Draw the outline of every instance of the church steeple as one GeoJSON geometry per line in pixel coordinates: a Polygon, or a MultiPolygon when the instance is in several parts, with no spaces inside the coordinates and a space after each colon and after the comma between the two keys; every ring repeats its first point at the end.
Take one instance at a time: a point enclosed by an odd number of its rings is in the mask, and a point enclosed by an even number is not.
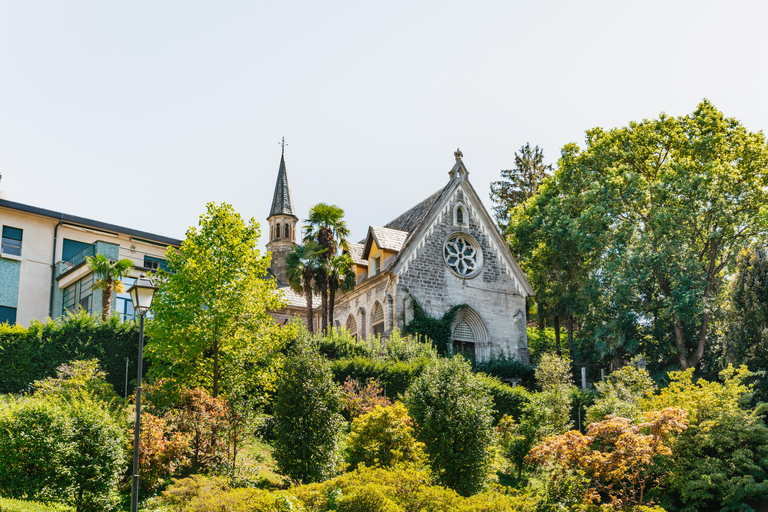
{"type": "Polygon", "coordinates": [[[272,254],[271,271],[282,286],[288,284],[285,268],[285,260],[287,255],[292,249],[296,241],[296,226],[299,219],[296,215],[287,176],[283,146],[283,152],[281,159],[270,212],[267,219],[269,224],[269,243],[265,246],[272,254]]]}
{"type": "Polygon", "coordinates": [[[286,215],[295,217],[298,220],[296,216],[287,176],[284,155],[283,153],[281,159],[270,212],[269,217],[277,215],[286,215]]]}

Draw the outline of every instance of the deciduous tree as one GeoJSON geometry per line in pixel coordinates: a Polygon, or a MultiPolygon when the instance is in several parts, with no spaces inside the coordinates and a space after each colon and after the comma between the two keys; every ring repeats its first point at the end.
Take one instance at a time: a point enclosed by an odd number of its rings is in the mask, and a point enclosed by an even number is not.
{"type": "Polygon", "coordinates": [[[153,305],[154,318],[150,325],[150,341],[146,350],[154,363],[153,370],[161,374],[168,373],[183,380],[189,388],[201,386],[209,390],[214,398],[236,378],[242,377],[241,369],[248,366],[256,373],[259,366],[254,363],[270,356],[280,343],[273,320],[267,311],[282,308],[281,298],[274,292],[274,282],[265,278],[270,257],[260,255],[257,246],[260,233],[258,225],[253,218],[247,223],[227,204],[208,203],[206,214],[200,216],[198,227],[191,227],[179,250],[169,249],[166,256],[170,271],[161,273],[156,283],[159,287],[153,305]],[[253,364],[242,364],[245,359],[253,364]]]}

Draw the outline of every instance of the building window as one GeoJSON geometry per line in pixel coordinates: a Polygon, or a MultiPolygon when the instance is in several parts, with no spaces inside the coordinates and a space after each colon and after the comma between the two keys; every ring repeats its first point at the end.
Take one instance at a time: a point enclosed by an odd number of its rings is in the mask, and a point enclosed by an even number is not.
{"type": "Polygon", "coordinates": [[[159,270],[168,271],[168,266],[166,260],[159,258],[146,255],[144,257],[144,268],[150,269],[155,271],[159,270]]]}
{"type": "Polygon", "coordinates": [[[285,238],[290,240],[290,226],[287,224],[285,224],[284,230],[285,234],[285,238]]]}
{"type": "Polygon", "coordinates": [[[135,318],[135,313],[132,301],[127,291],[135,283],[136,279],[131,277],[123,277],[121,280],[124,286],[125,292],[120,294],[116,294],[114,311],[119,314],[122,321],[127,321],[135,318]]]}
{"type": "Polygon", "coordinates": [[[356,340],[357,338],[357,323],[355,317],[351,314],[347,318],[346,327],[348,332],[351,337],[356,340]]]}
{"type": "Polygon", "coordinates": [[[0,306],[0,324],[8,322],[10,325],[14,325],[16,322],[16,317],[17,309],[13,307],[4,306],[0,306]]]}
{"type": "Polygon", "coordinates": [[[92,313],[92,303],[93,273],[71,285],[64,290],[64,310],[70,312],[74,312],[81,309],[89,313],[92,313]]]}
{"type": "Polygon", "coordinates": [[[376,302],[373,313],[372,328],[374,336],[384,334],[384,314],[383,309],[380,303],[376,302]]]}
{"type": "Polygon", "coordinates": [[[374,257],[370,258],[371,264],[370,262],[371,274],[369,275],[373,276],[376,275],[381,272],[381,256],[377,257],[374,257]]]}
{"type": "Polygon", "coordinates": [[[62,261],[67,261],[71,259],[75,259],[74,257],[80,253],[88,249],[92,248],[92,244],[82,242],[68,239],[64,238],[62,246],[62,261]]]}
{"type": "Polygon", "coordinates": [[[2,235],[2,245],[0,249],[0,252],[11,255],[21,256],[21,250],[23,230],[18,228],[14,228],[9,226],[3,226],[2,235]]]}
{"type": "Polygon", "coordinates": [[[278,239],[280,238],[280,224],[276,224],[275,229],[275,238],[278,239]]]}
{"type": "Polygon", "coordinates": [[[456,213],[456,219],[458,224],[463,224],[464,222],[464,212],[462,207],[458,207],[456,213]]]}
{"type": "Polygon", "coordinates": [[[482,253],[477,243],[468,235],[462,233],[458,233],[450,236],[444,245],[444,260],[448,267],[458,276],[464,278],[474,277],[479,271],[482,265],[482,253]]]}

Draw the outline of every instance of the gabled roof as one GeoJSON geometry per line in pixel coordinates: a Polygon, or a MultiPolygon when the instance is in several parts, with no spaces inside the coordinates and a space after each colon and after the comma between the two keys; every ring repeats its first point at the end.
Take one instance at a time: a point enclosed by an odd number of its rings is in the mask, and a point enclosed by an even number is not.
{"type": "Polygon", "coordinates": [[[499,232],[495,223],[488,213],[468,179],[468,172],[461,159],[463,155],[457,150],[456,155],[456,163],[449,173],[451,179],[445,187],[389,223],[386,227],[400,226],[409,228],[409,234],[401,248],[387,267],[388,271],[396,272],[404,263],[419,243],[427,234],[430,224],[436,221],[441,209],[460,186],[475,205],[475,209],[484,219],[484,224],[488,227],[487,231],[500,253],[520,285],[521,292],[531,297],[535,294],[528,280],[509,250],[506,241],[499,232]]]}
{"type": "Polygon", "coordinates": [[[364,250],[365,246],[362,244],[348,243],[348,252],[353,261],[356,265],[368,267],[368,261],[362,257],[364,250]]]}
{"type": "Polygon", "coordinates": [[[363,260],[369,257],[373,241],[375,241],[378,248],[380,249],[399,252],[404,244],[409,234],[408,232],[387,228],[375,226],[369,226],[369,231],[362,255],[363,260]]]}
{"type": "Polygon", "coordinates": [[[274,192],[272,205],[270,211],[269,218],[276,215],[281,215],[292,216],[298,220],[293,203],[287,176],[284,155],[282,155],[274,192]]]}

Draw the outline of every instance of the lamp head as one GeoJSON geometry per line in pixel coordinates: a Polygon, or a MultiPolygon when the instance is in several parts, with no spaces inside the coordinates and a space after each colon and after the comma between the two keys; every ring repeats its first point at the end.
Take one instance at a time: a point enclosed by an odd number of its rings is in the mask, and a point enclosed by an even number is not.
{"type": "Polygon", "coordinates": [[[154,294],[158,288],[154,286],[153,282],[143,274],[134,282],[134,285],[129,288],[128,293],[130,294],[134,309],[136,311],[143,316],[151,307],[154,294]]]}

